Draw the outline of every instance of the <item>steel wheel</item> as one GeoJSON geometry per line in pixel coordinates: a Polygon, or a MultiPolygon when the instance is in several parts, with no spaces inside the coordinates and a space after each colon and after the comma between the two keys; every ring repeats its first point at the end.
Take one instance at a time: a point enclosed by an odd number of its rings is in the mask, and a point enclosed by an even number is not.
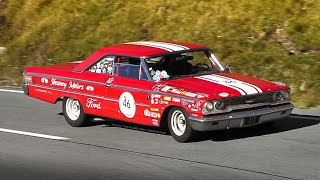
{"type": "Polygon", "coordinates": [[[66,102],[66,112],[69,118],[73,121],[75,121],[79,118],[80,114],[80,104],[78,100],[70,98],[68,98],[66,102]]]}
{"type": "Polygon", "coordinates": [[[185,109],[178,107],[174,107],[170,109],[168,115],[168,127],[171,135],[176,141],[181,142],[186,142],[192,140],[193,137],[195,137],[196,133],[192,128],[190,124],[188,119],[189,115],[185,109]]]}
{"type": "Polygon", "coordinates": [[[179,136],[183,135],[186,129],[186,119],[183,113],[179,110],[175,110],[172,114],[171,119],[171,126],[174,133],[178,136],[179,136]]]}
{"type": "Polygon", "coordinates": [[[63,100],[62,107],[64,116],[68,124],[74,127],[78,127],[90,125],[92,117],[91,116],[84,113],[82,106],[79,100],[72,98],[65,97],[63,100]]]}

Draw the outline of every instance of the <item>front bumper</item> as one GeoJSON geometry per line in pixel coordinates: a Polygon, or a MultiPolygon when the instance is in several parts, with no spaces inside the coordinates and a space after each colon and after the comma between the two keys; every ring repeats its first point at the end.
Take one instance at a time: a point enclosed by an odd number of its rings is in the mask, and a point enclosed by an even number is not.
{"type": "Polygon", "coordinates": [[[233,112],[221,115],[216,115],[205,118],[199,118],[191,116],[190,115],[189,119],[191,126],[194,130],[201,131],[210,131],[227,129],[232,128],[239,128],[257,125],[263,123],[274,121],[278,119],[284,118],[290,115],[292,110],[294,106],[290,103],[277,106],[273,106],[263,107],[258,109],[254,109],[235,112],[233,112]]]}
{"type": "Polygon", "coordinates": [[[23,89],[25,95],[29,95],[28,84],[27,83],[23,83],[22,85],[22,89],[23,89]]]}

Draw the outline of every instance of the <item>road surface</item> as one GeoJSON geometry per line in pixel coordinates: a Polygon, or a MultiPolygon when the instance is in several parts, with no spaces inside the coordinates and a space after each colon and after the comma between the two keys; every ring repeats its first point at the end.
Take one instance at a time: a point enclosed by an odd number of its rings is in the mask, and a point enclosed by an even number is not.
{"type": "Polygon", "coordinates": [[[0,179],[38,179],[68,179],[72,180],[89,179],[211,179],[265,180],[304,179],[311,180],[320,179],[320,111],[294,109],[295,115],[277,122],[273,128],[267,127],[258,127],[207,133],[202,133],[200,138],[195,142],[182,144],[177,142],[170,136],[157,129],[110,121],[106,122],[96,122],[93,126],[81,128],[70,127],[66,122],[61,114],[61,103],[53,105],[28,97],[21,93],[20,89],[0,88],[0,179]]]}

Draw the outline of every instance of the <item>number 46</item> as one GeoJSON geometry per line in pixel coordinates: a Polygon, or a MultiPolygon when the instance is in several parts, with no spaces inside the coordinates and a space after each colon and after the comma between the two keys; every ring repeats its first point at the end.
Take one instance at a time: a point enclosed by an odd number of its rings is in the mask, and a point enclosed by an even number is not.
{"type": "Polygon", "coordinates": [[[129,100],[125,99],[124,98],[123,105],[123,106],[130,109],[130,104],[129,100]]]}

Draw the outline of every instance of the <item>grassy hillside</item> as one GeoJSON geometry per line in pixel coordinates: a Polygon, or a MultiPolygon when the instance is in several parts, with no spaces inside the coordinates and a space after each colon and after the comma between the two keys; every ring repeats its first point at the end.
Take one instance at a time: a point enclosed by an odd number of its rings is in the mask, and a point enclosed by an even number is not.
{"type": "Polygon", "coordinates": [[[275,81],[281,81],[291,86],[293,94],[293,102],[300,107],[320,107],[320,0],[250,0],[205,0],[201,1],[187,0],[133,0],[129,1],[107,0],[26,0],[22,1],[10,0],[0,0],[0,16],[5,17],[5,21],[0,21],[0,45],[7,48],[6,54],[0,55],[0,83],[8,85],[20,85],[22,70],[28,66],[39,66],[83,59],[99,48],[117,43],[141,40],[161,40],[193,42],[203,44],[213,49],[219,59],[225,64],[229,63],[233,65],[234,72],[243,73],[275,81]]]}

